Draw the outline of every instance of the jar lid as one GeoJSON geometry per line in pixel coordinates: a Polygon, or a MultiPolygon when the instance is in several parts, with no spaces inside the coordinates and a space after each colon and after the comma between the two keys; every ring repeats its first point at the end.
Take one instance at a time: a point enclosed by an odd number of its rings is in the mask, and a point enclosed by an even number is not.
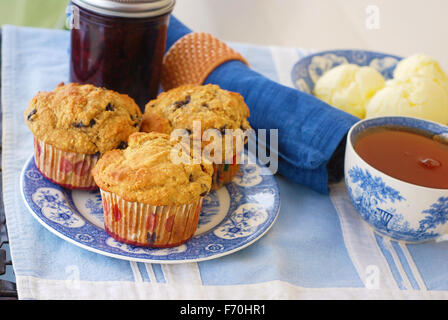
{"type": "Polygon", "coordinates": [[[96,13],[112,16],[122,17],[137,18],[149,17],[162,15],[172,11],[176,0],[70,0],[75,4],[81,7],[96,13]]]}

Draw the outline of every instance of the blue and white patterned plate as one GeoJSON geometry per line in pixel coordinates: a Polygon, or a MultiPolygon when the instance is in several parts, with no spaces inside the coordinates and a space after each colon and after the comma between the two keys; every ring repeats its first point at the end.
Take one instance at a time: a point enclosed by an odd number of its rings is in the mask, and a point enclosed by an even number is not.
{"type": "Polygon", "coordinates": [[[291,78],[295,87],[300,90],[307,93],[312,94],[317,80],[327,71],[339,65],[349,63],[361,66],[368,66],[372,67],[380,72],[386,80],[392,79],[394,70],[397,64],[402,58],[397,56],[382,53],[363,50],[331,50],[312,54],[301,59],[293,66],[291,73],[291,78]]]}
{"type": "Polygon", "coordinates": [[[104,255],[127,260],[154,263],[180,263],[201,261],[220,257],[240,250],[253,243],[265,234],[275,222],[279,211],[280,201],[278,186],[269,169],[256,162],[255,157],[249,156],[249,162],[241,166],[241,175],[237,176],[231,184],[212,192],[205,198],[197,230],[193,238],[181,246],[161,249],[138,247],[118,242],[108,235],[104,230],[103,209],[99,191],[72,191],[53,184],[42,176],[35,166],[34,157],[29,158],[22,171],[21,178],[21,190],[26,205],[34,217],[45,227],[58,236],[74,244],[91,251],[104,255]]]}

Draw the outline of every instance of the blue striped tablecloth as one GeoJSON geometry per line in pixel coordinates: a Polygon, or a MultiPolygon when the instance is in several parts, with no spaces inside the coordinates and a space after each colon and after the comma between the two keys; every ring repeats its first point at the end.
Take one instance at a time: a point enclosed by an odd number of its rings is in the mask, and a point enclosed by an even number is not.
{"type": "MultiPolygon", "coordinates": [[[[448,299],[448,242],[411,245],[389,240],[374,233],[358,216],[349,202],[343,182],[331,186],[330,196],[320,194],[293,183],[280,176],[276,176],[281,196],[281,210],[275,224],[267,234],[254,244],[231,255],[203,262],[174,265],[141,263],[110,258],[84,250],[57,237],[41,226],[26,209],[20,194],[19,178],[22,167],[32,152],[32,137],[23,120],[23,111],[31,97],[39,90],[53,90],[58,83],[68,79],[68,32],[61,31],[5,26],[3,30],[2,67],[3,147],[3,181],[5,210],[19,298],[24,299],[448,299]]],[[[290,72],[293,64],[311,51],[297,48],[263,47],[231,42],[233,47],[247,58],[252,68],[275,81],[291,87],[290,72]]]]}

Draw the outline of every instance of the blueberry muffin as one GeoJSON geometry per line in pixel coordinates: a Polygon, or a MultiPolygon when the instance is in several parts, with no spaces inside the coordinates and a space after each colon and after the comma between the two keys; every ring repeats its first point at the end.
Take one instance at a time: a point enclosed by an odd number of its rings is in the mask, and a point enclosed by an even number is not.
{"type": "Polygon", "coordinates": [[[68,188],[77,189],[94,189],[96,186],[91,175],[91,170],[98,159],[103,153],[113,149],[126,147],[129,134],[140,131],[141,115],[139,108],[131,97],[109,90],[91,85],[82,85],[74,83],[67,84],[61,83],[53,92],[39,92],[33,97],[24,113],[26,123],[32,132],[34,137],[36,165],[43,175],[55,183],[68,188]]]}
{"type": "Polygon", "coordinates": [[[138,132],[131,135],[128,142],[128,147],[122,150],[118,149],[107,152],[97,163],[93,170],[94,179],[100,188],[104,210],[104,218],[106,231],[114,238],[119,241],[139,246],[158,247],[170,247],[179,245],[191,238],[196,230],[203,199],[211,187],[213,168],[210,164],[178,163],[172,161],[172,150],[183,152],[190,158],[188,148],[178,147],[178,143],[170,139],[169,135],[155,132],[149,133],[138,132]]]}
{"type": "Polygon", "coordinates": [[[171,134],[176,129],[183,129],[189,134],[192,140],[201,140],[201,154],[211,155],[207,158],[214,165],[214,171],[212,189],[218,189],[221,185],[231,182],[240,167],[238,159],[247,141],[247,134],[251,129],[248,119],[250,115],[249,109],[240,94],[224,90],[216,85],[210,84],[206,85],[189,85],[178,87],[162,93],[155,99],[147,103],[143,117],[141,131],[148,132],[156,131],[171,134]],[[215,140],[211,137],[214,130],[222,139],[222,143],[212,145],[215,140]],[[226,136],[232,135],[232,144],[231,148],[225,141],[226,136]],[[204,153],[207,147],[210,152],[204,153]]]}

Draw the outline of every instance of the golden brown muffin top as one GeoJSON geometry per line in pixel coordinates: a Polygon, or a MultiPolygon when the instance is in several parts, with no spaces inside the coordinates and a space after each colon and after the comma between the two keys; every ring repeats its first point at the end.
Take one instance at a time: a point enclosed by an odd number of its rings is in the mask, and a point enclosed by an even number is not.
{"type": "Polygon", "coordinates": [[[187,85],[175,88],[162,93],[155,99],[147,103],[143,117],[141,130],[147,132],[156,131],[170,134],[175,129],[186,129],[191,132],[193,131],[193,121],[201,121],[201,134],[208,129],[219,129],[224,135],[225,129],[240,129],[244,131],[251,128],[247,119],[250,115],[249,109],[245,103],[243,98],[240,94],[221,89],[218,85],[206,84],[208,85],[187,85]]]}
{"type": "Polygon", "coordinates": [[[26,123],[36,138],[64,151],[90,154],[101,153],[117,148],[126,147],[129,134],[139,131],[142,114],[138,106],[131,97],[109,90],[88,84],[82,85],[75,83],[65,84],[61,82],[53,92],[39,92],[33,97],[24,113],[26,123]]]}
{"type": "Polygon", "coordinates": [[[138,132],[131,135],[128,142],[128,147],[123,150],[113,150],[104,154],[97,163],[92,172],[95,181],[102,190],[115,193],[128,201],[144,203],[154,205],[180,205],[192,203],[209,192],[211,185],[213,170],[213,166],[209,164],[195,164],[188,151],[184,153],[191,162],[190,164],[181,162],[173,162],[170,153],[174,150],[183,150],[181,149],[172,149],[179,146],[177,141],[171,140],[169,135],[155,132],[149,133],[138,132]]]}

